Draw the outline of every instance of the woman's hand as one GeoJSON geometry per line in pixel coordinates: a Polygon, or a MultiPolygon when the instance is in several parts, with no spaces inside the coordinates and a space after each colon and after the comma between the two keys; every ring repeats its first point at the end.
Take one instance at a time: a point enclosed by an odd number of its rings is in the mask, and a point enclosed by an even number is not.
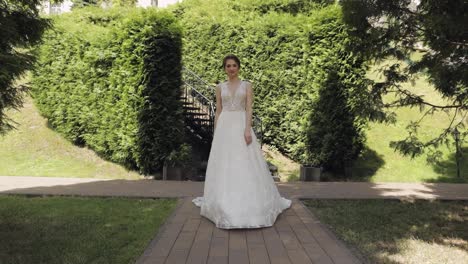
{"type": "Polygon", "coordinates": [[[252,142],[252,138],[251,131],[249,130],[245,130],[244,134],[244,138],[245,140],[247,145],[248,145],[252,142]]]}

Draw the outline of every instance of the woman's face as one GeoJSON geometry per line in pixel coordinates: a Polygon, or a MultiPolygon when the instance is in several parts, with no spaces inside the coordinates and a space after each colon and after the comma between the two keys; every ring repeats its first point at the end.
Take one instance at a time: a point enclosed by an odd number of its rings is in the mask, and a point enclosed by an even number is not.
{"type": "Polygon", "coordinates": [[[235,77],[237,76],[239,71],[239,67],[237,63],[232,59],[227,59],[225,65],[225,70],[226,74],[230,77],[235,77]]]}

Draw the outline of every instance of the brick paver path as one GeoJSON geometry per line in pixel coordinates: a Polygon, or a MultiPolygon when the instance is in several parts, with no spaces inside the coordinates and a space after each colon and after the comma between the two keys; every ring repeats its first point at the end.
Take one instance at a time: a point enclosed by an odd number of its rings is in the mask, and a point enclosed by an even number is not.
{"type": "Polygon", "coordinates": [[[158,234],[138,261],[139,264],[161,263],[227,263],[256,263],[260,264],[275,263],[281,264],[296,263],[360,263],[358,259],[318,221],[300,201],[294,199],[291,207],[279,215],[273,227],[253,229],[234,229],[228,230],[216,228],[213,223],[200,215],[200,210],[191,201],[191,196],[180,200],[176,213],[170,217],[158,234]]]}
{"type": "Polygon", "coordinates": [[[203,182],[158,181],[150,180],[114,180],[67,178],[29,177],[14,177],[0,176],[0,194],[65,195],[142,197],[180,197],[177,208],[155,236],[137,263],[165,263],[169,264],[186,263],[229,263],[234,264],[253,263],[360,263],[359,259],[340,241],[300,202],[299,198],[371,199],[376,198],[386,199],[397,198],[468,200],[468,184],[457,184],[371,183],[319,182],[276,183],[283,196],[293,200],[292,207],[280,214],[272,228],[225,230],[216,228],[213,223],[200,215],[200,208],[195,206],[191,201],[194,197],[203,195],[203,182]]]}

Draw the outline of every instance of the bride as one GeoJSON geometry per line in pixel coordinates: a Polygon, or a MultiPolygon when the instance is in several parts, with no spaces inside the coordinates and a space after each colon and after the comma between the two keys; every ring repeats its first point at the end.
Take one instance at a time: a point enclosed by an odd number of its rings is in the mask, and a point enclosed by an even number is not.
{"type": "Polygon", "coordinates": [[[200,214],[215,223],[216,227],[225,229],[242,228],[255,228],[272,226],[280,213],[291,206],[291,200],[281,197],[270,173],[251,125],[252,121],[252,103],[253,99],[252,84],[239,79],[240,60],[234,55],[228,55],[223,60],[223,67],[229,80],[216,86],[216,103],[215,130],[207,167],[204,189],[204,196],[193,199],[194,204],[201,207],[200,214]]]}

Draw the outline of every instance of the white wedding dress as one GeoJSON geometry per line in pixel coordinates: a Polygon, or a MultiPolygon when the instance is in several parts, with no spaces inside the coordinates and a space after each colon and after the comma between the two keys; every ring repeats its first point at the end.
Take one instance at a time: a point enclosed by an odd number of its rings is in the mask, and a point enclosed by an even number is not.
{"type": "Polygon", "coordinates": [[[230,92],[225,82],[220,85],[223,110],[218,118],[210,153],[206,173],[203,197],[198,197],[192,200],[197,206],[201,207],[200,214],[209,219],[219,228],[227,229],[240,228],[255,228],[272,226],[280,213],[291,206],[291,200],[281,197],[270,173],[255,134],[252,129],[252,143],[247,145],[244,138],[246,115],[245,109],[246,103],[246,82],[242,80],[240,85],[234,92],[230,92]]]}

